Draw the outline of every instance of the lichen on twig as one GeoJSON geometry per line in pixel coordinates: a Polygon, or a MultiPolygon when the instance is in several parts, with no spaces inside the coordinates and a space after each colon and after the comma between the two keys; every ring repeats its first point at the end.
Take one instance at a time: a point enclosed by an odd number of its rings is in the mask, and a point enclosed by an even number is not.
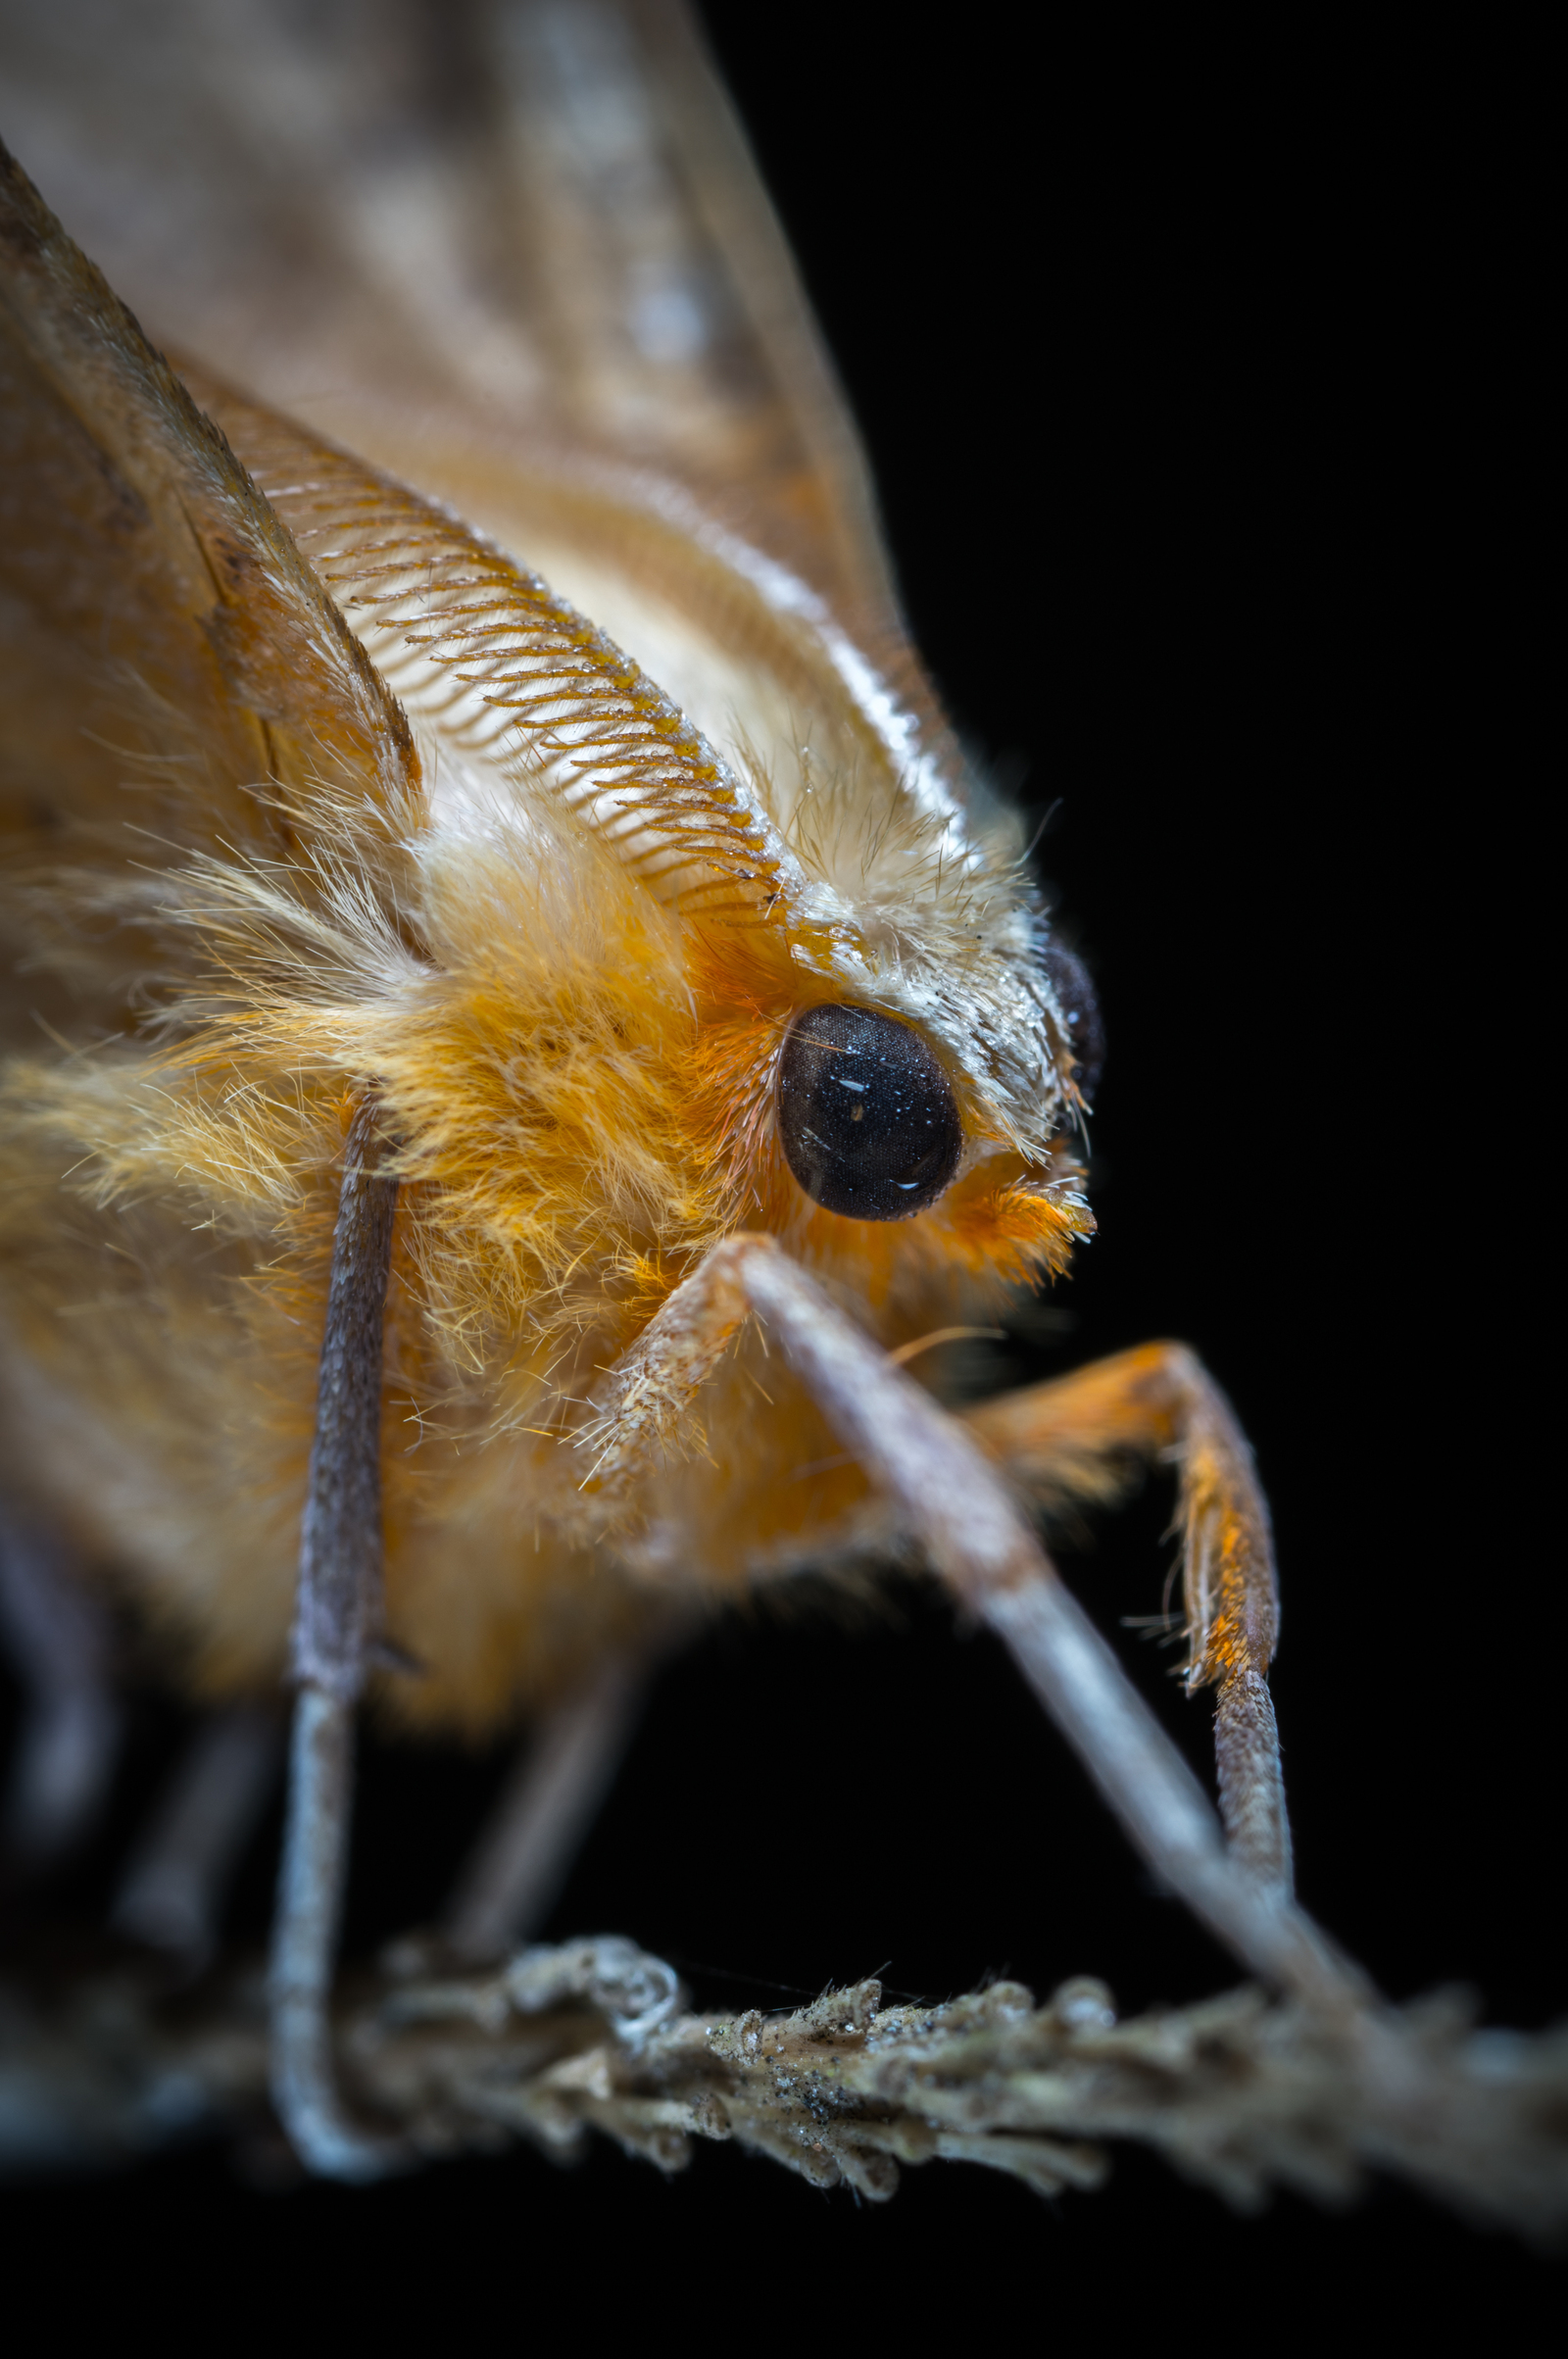
{"type": "MultiPolygon", "coordinates": [[[[1551,2241],[1568,2230],[1568,2030],[1528,2037],[1474,2029],[1463,2000],[1446,1993],[1399,2010],[1373,2004],[1332,2015],[1248,1988],[1121,2022],[1102,1984],[1069,1981],[1041,2007],[1020,1984],[1003,1982],[945,2004],[884,2007],[876,1981],[839,1990],[789,2015],[692,2013],[672,1969],[615,1936],[522,1952],[500,1972],[446,1974],[437,1944],[416,1939],[394,1945],[376,1975],[345,1990],[336,2023],[346,2089],[368,2116],[393,2124],[414,2152],[430,2160],[524,2139],[560,2160],[573,2159],[596,2131],[667,2173],[685,2167],[695,2138],[731,2139],[826,2187],[843,2185],[874,2202],[894,2194],[902,2167],[945,2159],[990,2166],[1046,2194],[1102,2185],[1114,2141],[1140,2142],[1239,2209],[1255,2209],[1280,2187],[1334,2205],[1353,2197],[1373,2170],[1396,2176],[1479,2221],[1551,2241]]],[[[103,2167],[199,2137],[254,2138],[267,2122],[267,2036],[261,1977],[230,1977],[198,1999],[162,1999],[146,1981],[122,1973],[85,1981],[46,2010],[11,1991],[0,2008],[0,2169],[103,2167]]]]}

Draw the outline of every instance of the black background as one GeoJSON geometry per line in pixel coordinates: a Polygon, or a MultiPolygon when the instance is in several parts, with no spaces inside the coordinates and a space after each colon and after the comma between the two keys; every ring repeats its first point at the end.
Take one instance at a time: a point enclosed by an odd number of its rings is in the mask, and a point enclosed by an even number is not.
{"type": "MultiPolygon", "coordinates": [[[[1424,25],[1397,42],[1229,19],[1225,37],[1120,18],[1067,39],[1057,17],[710,4],[705,12],[866,438],[914,630],[957,719],[1050,824],[1040,861],[1101,983],[1112,1054],[1095,1130],[1098,1237],[1059,1301],[1077,1326],[1034,1338],[1015,1372],[1044,1371],[1163,1332],[1196,1344],[1239,1405],[1274,1502],[1287,1606],[1276,1680],[1304,1900],[1396,1996],[1463,1980],[1494,2020],[1539,2026],[1563,2002],[1553,1922],[1562,1828],[1551,1277],[1545,1188],[1557,1058],[1544,1027],[1544,627],[1538,525],[1535,61],[1424,25]]],[[[884,2210],[823,2196],[725,2148],[670,2184],[606,2150],[572,2175],[523,2155],[375,2191],[254,2194],[203,2156],[114,2183],[7,2195],[16,2251],[63,2228],[92,2268],[55,2278],[62,2322],[79,2300],[190,2334],[283,2327],[303,2306],[321,2332],[837,2341],[852,2335],[1152,2336],[1200,2315],[1208,2334],[1502,2325],[1530,2298],[1541,2264],[1387,2187],[1342,2219],[1287,2198],[1250,2223],[1129,2154],[1106,2192],[1046,2208],[1009,2184],[948,2165],[912,2174],[884,2210]]],[[[913,1592],[878,1629],[770,1618],[720,1629],[669,1676],[550,1930],[621,1929],[681,1963],[705,2003],[776,2005],[881,1967],[894,1991],[944,1994],[1003,1968],[1045,1990],[1069,1972],[1103,1974],[1127,2009],[1222,1988],[1234,1970],[1150,1885],[997,1651],[913,1592]]],[[[368,1777],[352,1915],[362,1945],[431,1909],[494,1765],[380,1753],[368,1777]]],[[[1208,1720],[1117,1619],[1158,1605],[1169,1492],[1157,1484],[1066,1569],[1196,1759],[1208,1720]]],[[[145,1737],[124,1787],[130,1816],[168,1735],[145,1737]]],[[[258,1857],[243,1908],[261,1926],[269,1868],[258,1857]]]]}

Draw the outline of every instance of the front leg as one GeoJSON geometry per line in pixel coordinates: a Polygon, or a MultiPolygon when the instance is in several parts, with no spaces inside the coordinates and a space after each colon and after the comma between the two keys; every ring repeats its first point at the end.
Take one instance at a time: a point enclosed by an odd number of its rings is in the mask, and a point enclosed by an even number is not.
{"type": "Polygon", "coordinates": [[[286,1824],[270,1970],[272,2093],[280,2118],[303,2162],[324,2176],[359,2182],[380,2176],[402,2159],[391,2143],[365,2135],[345,2114],[335,2087],[327,2010],[344,1889],[352,1796],[355,1712],[379,1613],[382,1564],[380,1440],[383,1324],[397,1182],[377,1169],[375,1106],[368,1100],[357,1111],[348,1134],[332,1258],[302,1540],[293,1640],[293,1670],[298,1689],[291,1738],[286,1824]]]}
{"type": "Polygon", "coordinates": [[[1355,1983],[1277,1880],[1267,1884],[1226,1848],[1214,1813],[1191,1772],[1061,1582],[977,1442],[892,1361],[767,1235],[741,1235],[725,1242],[677,1289],[600,1389],[595,1421],[581,1436],[600,1483],[612,1493],[626,1489],[671,1439],[692,1397],[748,1314],[760,1317],[847,1447],[856,1452],[936,1570],[962,1600],[999,1632],[1143,1855],[1234,1951],[1268,1979],[1337,2003],[1351,1997],[1355,1983]]]}
{"type": "Polygon", "coordinates": [[[1231,1846],[1268,1885],[1288,1893],[1292,1885],[1291,1841],[1267,1674],[1277,1637],[1279,1610],[1269,1519],[1249,1445],[1225,1397],[1191,1351],[1179,1344],[1157,1342],[965,1410],[962,1419],[991,1459],[1043,1504],[1104,1500],[1122,1487],[1130,1464],[1173,1457],[1179,1469],[1188,1691],[1216,1686],[1215,1741],[1220,1803],[1231,1846]]]}

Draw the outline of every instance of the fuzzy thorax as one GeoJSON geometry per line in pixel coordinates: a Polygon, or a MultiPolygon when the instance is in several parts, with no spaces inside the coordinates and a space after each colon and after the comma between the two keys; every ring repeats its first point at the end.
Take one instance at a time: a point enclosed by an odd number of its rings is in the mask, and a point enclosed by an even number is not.
{"type": "MultiPolygon", "coordinates": [[[[745,1334],[612,1516],[572,1449],[601,1377],[710,1248],[741,1227],[772,1231],[888,1346],[993,1313],[1010,1289],[1060,1268],[1089,1222],[1059,1140],[1071,1111],[1071,1040],[1040,956],[1045,924],[1005,830],[980,830],[923,756],[916,788],[880,686],[791,618],[791,695],[814,681],[794,758],[764,765],[748,751],[784,692],[760,674],[758,712],[685,717],[638,664],[537,578],[425,502],[239,403],[222,421],[252,464],[312,489],[298,543],[118,317],[128,403],[157,392],[169,533],[200,510],[179,469],[188,435],[238,560],[188,578],[216,584],[223,629],[195,618],[155,681],[120,658],[94,684],[96,734],[79,775],[57,762],[51,855],[18,919],[35,972],[52,964],[78,997],[75,1038],[6,1066],[0,1272],[11,1341],[11,1476],[175,1630],[208,1686],[270,1681],[283,1658],[338,1167],[352,1106],[373,1091],[402,1181],[389,1315],[384,1455],[391,1635],[427,1668],[398,1698],[413,1717],[480,1726],[569,1679],[613,1631],[646,1619],[648,1591],[733,1595],[763,1565],[809,1556],[865,1506],[863,1479],[841,1462],[813,1408],[745,1334]],[[804,1008],[842,1000],[916,1024],[950,1075],[966,1141],[948,1193],[912,1220],[864,1223],[822,1212],[792,1180],[777,1142],[774,1084],[783,1040],[804,1008]],[[245,636],[258,582],[245,535],[269,557],[266,631],[245,636]],[[189,685],[240,716],[220,744],[189,685]],[[136,760],[105,769],[117,713],[136,760]]],[[[153,527],[137,595],[162,596],[153,527]]]]}

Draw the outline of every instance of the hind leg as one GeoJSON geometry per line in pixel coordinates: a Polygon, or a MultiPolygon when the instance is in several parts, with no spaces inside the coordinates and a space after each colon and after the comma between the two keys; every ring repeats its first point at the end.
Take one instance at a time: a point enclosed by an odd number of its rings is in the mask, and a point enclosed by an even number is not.
{"type": "Polygon", "coordinates": [[[639,1720],[649,1679],[646,1664],[614,1655],[583,1689],[546,1715],[521,1756],[456,1885],[445,1918],[446,1939],[460,1957],[476,1964],[498,1959],[532,1935],[544,1920],[579,1845],[610,1790],[639,1720]]]}
{"type": "Polygon", "coordinates": [[[262,1707],[241,1705],[211,1716],[190,1744],[160,1805],[136,1848],[114,1908],[113,1921],[119,1931],[172,1955],[194,1973],[216,1948],[222,1902],[229,1883],[282,1766],[282,1731],[276,1714],[262,1707]]]}
{"type": "Polygon", "coordinates": [[[109,1684],[109,1635],[104,1611],[76,1579],[64,1548],[25,1519],[0,1512],[0,1636],[24,1691],[23,1724],[8,1782],[4,1825],[5,1847],[24,1864],[42,1865],[60,1854],[87,1830],[108,1793],[120,1739],[121,1716],[109,1684]]]}

